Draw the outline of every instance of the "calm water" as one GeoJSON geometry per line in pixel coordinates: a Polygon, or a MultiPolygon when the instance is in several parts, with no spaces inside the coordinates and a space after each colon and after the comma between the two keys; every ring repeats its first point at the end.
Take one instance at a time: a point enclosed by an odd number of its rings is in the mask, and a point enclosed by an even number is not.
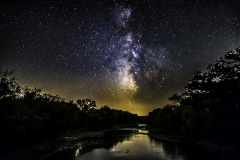
{"type": "Polygon", "coordinates": [[[55,154],[47,158],[47,160],[54,160],[58,159],[58,160],[62,159],[67,160],[209,160],[214,160],[214,158],[207,154],[202,151],[196,150],[195,148],[187,146],[174,143],[165,142],[151,138],[146,134],[143,133],[147,131],[139,130],[141,132],[139,133],[111,132],[106,134],[102,139],[89,140],[85,143],[81,142],[78,143],[76,148],[63,151],[55,154]]]}

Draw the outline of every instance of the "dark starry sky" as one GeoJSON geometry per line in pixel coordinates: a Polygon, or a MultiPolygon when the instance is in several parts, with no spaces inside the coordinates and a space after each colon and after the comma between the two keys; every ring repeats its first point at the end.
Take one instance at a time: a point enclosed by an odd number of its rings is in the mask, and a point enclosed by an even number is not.
{"type": "Polygon", "coordinates": [[[130,1],[124,0],[96,1],[92,0],[72,1],[68,0],[60,1],[32,1],[28,4],[27,1],[0,0],[0,68],[4,69],[11,68],[17,68],[17,77],[20,85],[41,88],[43,93],[57,94],[66,99],[66,101],[87,98],[96,100],[98,108],[104,105],[108,105],[112,108],[127,110],[140,115],[144,115],[156,108],[161,107],[168,103],[167,98],[175,93],[182,93],[186,84],[195,71],[205,69],[207,65],[215,61],[218,57],[222,56],[227,52],[240,46],[240,2],[236,1],[218,0],[207,1],[201,0],[134,0],[130,1]]]}

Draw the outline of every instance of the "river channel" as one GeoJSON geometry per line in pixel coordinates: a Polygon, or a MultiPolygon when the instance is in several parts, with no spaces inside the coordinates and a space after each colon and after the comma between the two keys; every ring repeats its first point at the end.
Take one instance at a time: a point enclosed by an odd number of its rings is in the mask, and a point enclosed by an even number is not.
{"type": "Polygon", "coordinates": [[[121,130],[108,132],[100,138],[90,139],[86,139],[83,141],[75,142],[75,146],[73,148],[61,151],[54,154],[46,158],[45,160],[107,160],[215,160],[215,158],[208,154],[193,147],[192,147],[178,143],[169,142],[158,140],[154,138],[149,137],[146,130],[137,129],[139,130],[121,130]]]}

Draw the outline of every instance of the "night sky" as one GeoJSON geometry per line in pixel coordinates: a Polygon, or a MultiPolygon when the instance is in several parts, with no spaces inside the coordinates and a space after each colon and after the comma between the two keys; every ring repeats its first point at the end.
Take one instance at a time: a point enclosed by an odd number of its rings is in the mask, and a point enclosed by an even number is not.
{"type": "Polygon", "coordinates": [[[16,73],[17,81],[22,87],[27,86],[31,88],[36,87],[42,89],[42,93],[49,93],[63,97],[66,101],[89,98],[96,101],[98,109],[104,105],[117,109],[126,110],[139,115],[146,115],[155,108],[162,107],[168,103],[168,97],[176,93],[182,93],[190,78],[196,70],[203,70],[221,56],[240,45],[240,2],[223,0],[216,1],[192,0],[135,0],[129,1],[125,0],[119,1],[115,0],[95,1],[91,0],[73,1],[68,0],[58,1],[33,1],[27,4],[28,1],[0,0],[0,69],[18,68],[16,73]]]}

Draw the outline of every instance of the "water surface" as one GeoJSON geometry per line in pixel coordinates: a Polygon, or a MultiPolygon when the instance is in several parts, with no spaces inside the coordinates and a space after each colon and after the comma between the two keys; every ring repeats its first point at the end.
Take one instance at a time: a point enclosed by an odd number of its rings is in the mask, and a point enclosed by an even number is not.
{"type": "Polygon", "coordinates": [[[146,134],[144,130],[138,130],[141,132],[130,133],[122,132],[110,132],[105,135],[102,139],[94,140],[90,140],[86,143],[79,142],[76,148],[60,152],[47,158],[48,160],[52,159],[53,160],[57,159],[74,160],[209,160],[214,160],[214,157],[204,152],[188,146],[177,143],[173,143],[161,141],[150,137],[146,134]]]}

